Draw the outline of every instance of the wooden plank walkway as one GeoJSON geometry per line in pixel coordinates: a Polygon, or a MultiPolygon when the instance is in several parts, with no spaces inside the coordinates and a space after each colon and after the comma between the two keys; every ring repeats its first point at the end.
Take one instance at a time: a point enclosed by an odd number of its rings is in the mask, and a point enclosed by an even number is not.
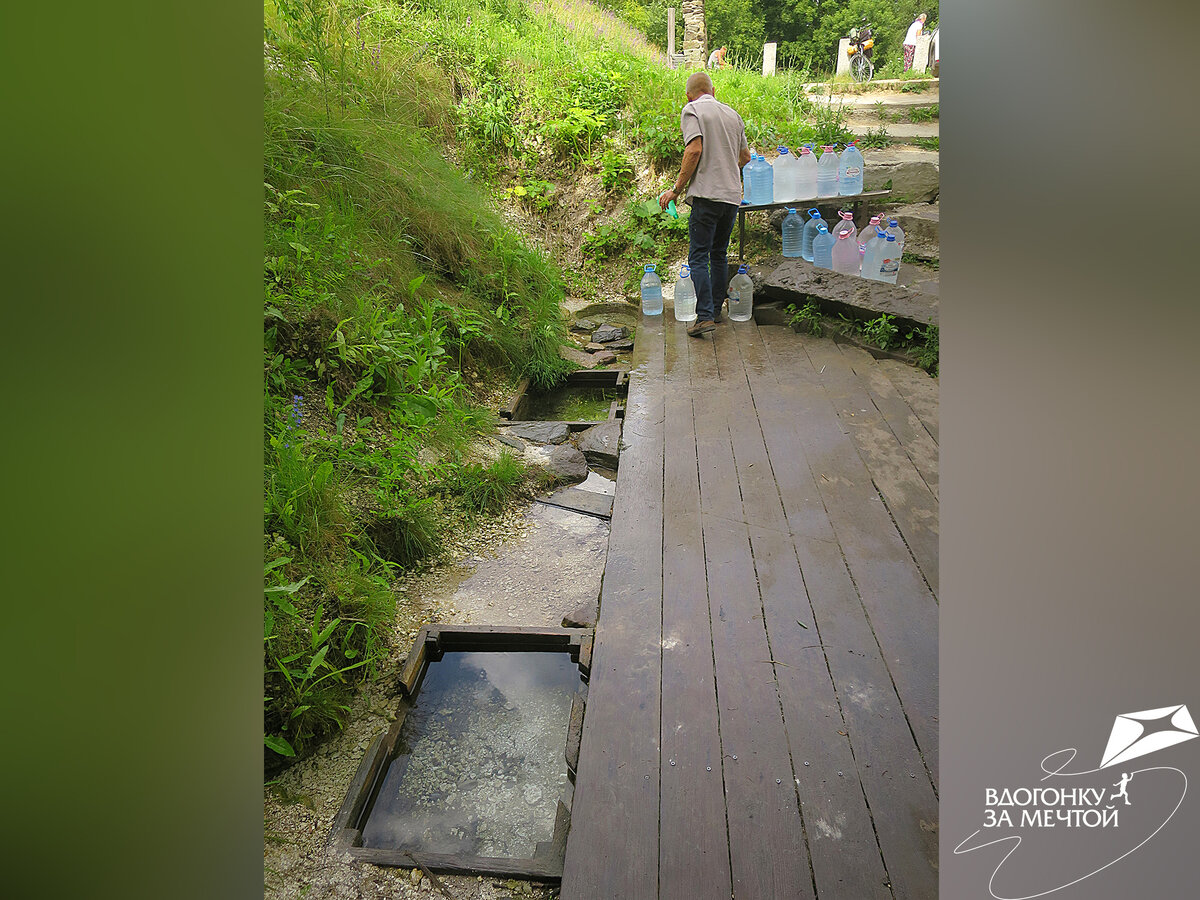
{"type": "Polygon", "coordinates": [[[668,314],[644,319],[638,330],[562,887],[562,898],[738,898],[802,898],[863,900],[937,897],[937,383],[918,371],[881,364],[856,349],[751,322],[722,324],[710,338],[690,339],[668,314]]]}

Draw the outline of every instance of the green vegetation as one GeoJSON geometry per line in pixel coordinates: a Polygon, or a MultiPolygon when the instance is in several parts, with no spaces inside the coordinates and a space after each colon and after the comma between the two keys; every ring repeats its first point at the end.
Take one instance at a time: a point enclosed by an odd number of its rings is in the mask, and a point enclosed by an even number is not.
{"type": "Polygon", "coordinates": [[[939,353],[939,326],[916,327],[901,334],[895,316],[884,313],[871,320],[852,319],[842,315],[832,318],[824,316],[818,304],[810,299],[802,308],[792,304],[788,306],[789,324],[793,329],[821,337],[828,330],[855,337],[881,349],[901,351],[920,367],[934,376],[938,375],[939,353]]]}

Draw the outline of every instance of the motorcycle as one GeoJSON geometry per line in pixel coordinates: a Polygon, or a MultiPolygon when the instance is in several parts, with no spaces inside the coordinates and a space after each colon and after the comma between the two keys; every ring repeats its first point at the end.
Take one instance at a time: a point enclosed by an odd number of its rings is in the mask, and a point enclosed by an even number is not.
{"type": "Polygon", "coordinates": [[[868,82],[873,76],[873,64],[871,57],[874,44],[872,26],[865,23],[862,27],[854,27],[850,29],[848,37],[850,42],[847,48],[847,54],[850,58],[850,69],[853,79],[857,82],[868,82]]]}

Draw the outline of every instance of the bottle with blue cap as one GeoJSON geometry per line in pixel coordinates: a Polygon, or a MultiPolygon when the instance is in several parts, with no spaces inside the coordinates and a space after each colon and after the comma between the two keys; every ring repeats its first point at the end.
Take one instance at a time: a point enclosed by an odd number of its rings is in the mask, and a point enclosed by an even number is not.
{"type": "Polygon", "coordinates": [[[881,281],[896,284],[898,279],[898,269],[900,261],[900,246],[895,235],[890,233],[885,233],[885,239],[881,245],[879,275],[881,281]]]}
{"type": "Polygon", "coordinates": [[[661,280],[655,271],[656,265],[647,263],[644,267],[644,274],[640,284],[642,311],[644,315],[660,315],[663,311],[663,302],[661,280]]]}
{"type": "Polygon", "coordinates": [[[774,164],[774,203],[790,202],[797,199],[798,175],[797,167],[799,163],[786,146],[778,146],[779,155],[774,164]]]}
{"type": "Polygon", "coordinates": [[[751,190],[751,202],[755,205],[765,205],[773,203],[773,187],[774,171],[772,166],[764,157],[760,155],[757,162],[757,167],[752,171],[751,190]]]}
{"type": "Polygon", "coordinates": [[[749,204],[752,202],[751,193],[751,174],[757,160],[757,155],[752,152],[751,159],[742,167],[743,189],[743,204],[749,204]]]}
{"type": "Polygon", "coordinates": [[[802,258],[803,234],[806,226],[804,221],[795,208],[785,208],[785,218],[782,224],[782,253],[785,258],[802,258]]]}
{"type": "Polygon", "coordinates": [[[753,282],[749,276],[746,265],[740,265],[737,273],[730,282],[728,294],[729,298],[729,316],[732,321],[740,322],[749,321],[753,314],[753,282]]]}
{"type": "Polygon", "coordinates": [[[838,177],[838,193],[844,196],[862,194],[863,188],[864,158],[853,140],[846,147],[839,158],[838,177]]]}
{"type": "Polygon", "coordinates": [[[813,239],[813,264],[815,268],[832,269],[832,250],[835,239],[823,221],[818,226],[816,234],[813,239]]]}
{"type": "Polygon", "coordinates": [[[886,243],[887,232],[877,227],[875,235],[867,241],[863,255],[861,273],[864,278],[878,281],[883,280],[880,275],[880,270],[883,252],[883,247],[886,243]]]}
{"type": "Polygon", "coordinates": [[[820,227],[829,228],[821,217],[818,208],[810,208],[807,212],[809,220],[804,226],[802,236],[801,255],[806,261],[813,262],[813,241],[820,227]]]}
{"type": "Polygon", "coordinates": [[[681,266],[680,273],[675,285],[674,302],[674,315],[676,320],[682,322],[690,322],[697,319],[697,300],[693,282],[690,276],[690,267],[685,264],[681,266]]]}

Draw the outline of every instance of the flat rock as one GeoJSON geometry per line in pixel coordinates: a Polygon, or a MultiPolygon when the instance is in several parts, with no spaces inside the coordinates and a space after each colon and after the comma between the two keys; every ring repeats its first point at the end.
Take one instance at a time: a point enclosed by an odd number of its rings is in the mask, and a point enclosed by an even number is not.
{"type": "Polygon", "coordinates": [[[558,349],[560,357],[577,365],[586,369],[590,369],[599,365],[595,357],[581,350],[572,347],[562,346],[558,349]]]}
{"type": "Polygon", "coordinates": [[[904,324],[929,325],[938,323],[938,298],[935,294],[910,289],[902,285],[892,285],[816,268],[802,259],[787,259],[773,271],[763,290],[767,298],[803,305],[810,300],[816,300],[826,314],[844,314],[854,318],[876,318],[882,313],[896,316],[904,324]]]}
{"type": "Polygon", "coordinates": [[[608,349],[607,345],[593,341],[585,345],[584,349],[590,353],[594,353],[608,349]]]}
{"type": "Polygon", "coordinates": [[[577,444],[590,464],[615,470],[618,466],[618,461],[621,421],[610,421],[592,427],[579,434],[577,444]]]}
{"type": "Polygon", "coordinates": [[[529,441],[542,444],[561,444],[567,441],[570,433],[567,424],[562,422],[525,421],[527,422],[515,422],[503,428],[510,435],[529,441]]]}
{"type": "Polygon", "coordinates": [[[549,446],[528,446],[524,452],[524,459],[528,464],[540,467],[546,471],[552,485],[571,484],[578,483],[586,479],[588,472],[587,459],[579,449],[569,444],[549,446]]]}
{"type": "Polygon", "coordinates": [[[521,451],[525,449],[525,443],[515,436],[507,433],[505,429],[501,429],[498,434],[498,440],[502,443],[508,446],[521,451]]]}
{"type": "Polygon", "coordinates": [[[628,351],[633,349],[634,341],[630,339],[628,340],[621,340],[607,344],[608,348],[614,351],[628,351]]]}
{"type": "Polygon", "coordinates": [[[598,615],[598,603],[593,602],[583,604],[577,609],[563,617],[561,626],[565,628],[594,628],[598,615]]]}
{"type": "Polygon", "coordinates": [[[618,359],[615,353],[609,350],[605,350],[597,353],[594,356],[595,364],[599,366],[612,364],[618,359]]]}
{"type": "Polygon", "coordinates": [[[602,344],[624,339],[629,336],[629,332],[627,328],[623,326],[602,325],[591,334],[591,341],[602,344]]]}
{"type": "Polygon", "coordinates": [[[596,322],[586,319],[579,319],[570,323],[569,328],[572,332],[591,334],[598,326],[596,322]]]}
{"type": "Polygon", "coordinates": [[[888,202],[907,202],[932,201],[938,198],[940,186],[939,154],[935,151],[911,150],[884,150],[871,151],[865,155],[864,178],[864,191],[882,190],[890,180],[892,194],[888,202]]]}

